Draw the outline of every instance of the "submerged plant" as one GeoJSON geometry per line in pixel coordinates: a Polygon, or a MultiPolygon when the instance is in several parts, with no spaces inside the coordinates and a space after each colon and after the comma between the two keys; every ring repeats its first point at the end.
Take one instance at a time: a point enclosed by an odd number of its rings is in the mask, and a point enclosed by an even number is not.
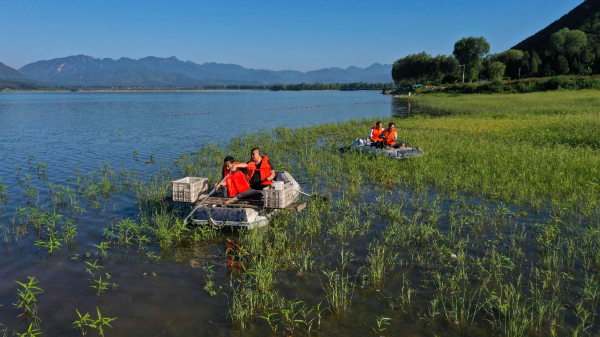
{"type": "Polygon", "coordinates": [[[385,317],[382,315],[380,316],[376,314],[374,314],[376,318],[376,323],[377,327],[376,328],[374,327],[372,328],[373,332],[377,334],[381,333],[385,330],[387,329],[384,326],[391,324],[388,322],[392,319],[391,318],[385,317]]]}
{"type": "Polygon", "coordinates": [[[117,318],[102,317],[100,310],[97,307],[97,318],[92,318],[89,312],[82,316],[77,309],[76,312],[80,319],[73,322],[74,328],[80,330],[83,336],[87,336],[88,330],[93,329],[97,330],[100,336],[104,336],[104,331],[107,327],[111,328],[113,327],[109,324],[117,319],[117,318]]]}
{"type": "Polygon", "coordinates": [[[0,207],[8,202],[7,188],[6,185],[2,184],[1,185],[2,178],[0,178],[0,207]]]}
{"type": "MultiPolygon", "coordinates": [[[[215,265],[205,265],[207,266],[203,266],[203,270],[207,272],[207,281],[205,286],[204,289],[209,295],[213,297],[217,295],[215,283],[211,280],[215,272],[213,269],[215,265]]],[[[223,287],[219,287],[219,291],[221,288],[223,287]]],[[[153,275],[156,277],[156,274],[153,275]]]]}
{"type": "Polygon", "coordinates": [[[323,271],[327,278],[326,282],[322,284],[329,306],[330,311],[335,314],[341,314],[350,306],[355,283],[353,283],[348,275],[334,270],[335,271],[323,271]]]}
{"type": "Polygon", "coordinates": [[[370,251],[367,257],[367,268],[369,281],[376,287],[381,287],[385,278],[386,266],[388,263],[386,256],[386,248],[382,245],[376,243],[372,243],[369,248],[370,251]]]}
{"type": "MultiPolygon", "coordinates": [[[[100,296],[103,292],[107,291],[110,284],[109,282],[103,282],[102,280],[102,276],[100,276],[98,280],[94,279],[92,282],[94,283],[89,286],[97,291],[97,296],[100,296]]],[[[113,284],[113,288],[116,289],[117,285],[113,284]]]]}
{"type": "Polygon", "coordinates": [[[16,308],[23,308],[27,314],[33,313],[35,309],[33,306],[37,300],[36,295],[43,293],[44,291],[40,288],[35,285],[40,282],[34,278],[36,277],[28,277],[28,283],[23,283],[15,280],[23,289],[19,289],[18,292],[19,300],[13,304],[16,308]]]}

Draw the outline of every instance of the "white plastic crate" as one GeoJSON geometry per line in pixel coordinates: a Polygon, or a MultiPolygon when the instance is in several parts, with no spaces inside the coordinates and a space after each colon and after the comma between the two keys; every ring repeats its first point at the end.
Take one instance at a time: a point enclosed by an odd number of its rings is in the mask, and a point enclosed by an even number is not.
{"type": "Polygon", "coordinates": [[[196,202],[201,194],[206,194],[208,190],[208,179],[200,177],[186,177],[172,182],[173,186],[173,192],[172,197],[173,201],[180,202],[192,203],[196,202]]]}
{"type": "Polygon", "coordinates": [[[293,200],[293,187],[290,183],[285,185],[283,190],[276,190],[271,186],[268,188],[263,190],[264,194],[264,206],[268,208],[284,208],[291,204],[293,200]]]}

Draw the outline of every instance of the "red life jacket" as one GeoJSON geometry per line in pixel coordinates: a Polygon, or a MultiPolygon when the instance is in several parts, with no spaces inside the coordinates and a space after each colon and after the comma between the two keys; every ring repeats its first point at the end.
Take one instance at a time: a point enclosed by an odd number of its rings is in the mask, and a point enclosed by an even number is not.
{"type": "Polygon", "coordinates": [[[393,145],[395,144],[395,140],[393,139],[395,135],[396,133],[397,135],[397,129],[393,128],[391,132],[388,132],[388,128],[386,128],[383,132],[382,137],[390,137],[386,139],[384,138],[386,145],[393,145]]]}
{"type": "Polygon", "coordinates": [[[371,128],[373,132],[371,137],[370,137],[374,142],[382,140],[379,137],[383,129],[382,128],[378,128],[375,126],[371,128]]]}
{"type": "MultiPolygon", "coordinates": [[[[261,156],[262,160],[261,162],[261,166],[258,170],[260,174],[261,180],[262,185],[269,185],[273,182],[265,179],[271,175],[272,168],[269,163],[269,158],[265,156],[261,156]]],[[[249,180],[252,181],[253,176],[257,170],[256,165],[252,160],[247,165],[247,171],[249,180]]]]}
{"type": "MultiPolygon", "coordinates": [[[[233,172],[229,171],[229,170],[224,164],[223,169],[224,176],[227,176],[227,174],[231,173],[225,180],[228,190],[228,194],[230,198],[237,194],[244,192],[250,188],[246,175],[240,170],[233,172]]],[[[233,164],[239,164],[237,161],[233,164]]]]}

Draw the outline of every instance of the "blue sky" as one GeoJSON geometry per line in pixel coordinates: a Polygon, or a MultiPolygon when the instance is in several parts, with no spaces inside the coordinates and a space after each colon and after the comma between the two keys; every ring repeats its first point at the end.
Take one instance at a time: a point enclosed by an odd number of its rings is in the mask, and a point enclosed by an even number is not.
{"type": "Polygon", "coordinates": [[[211,62],[240,64],[245,67],[278,70],[288,69],[305,71],[329,67],[368,66],[375,62],[390,63],[403,56],[423,51],[433,54],[450,54],[456,41],[465,36],[484,36],[491,44],[491,52],[502,52],[546,26],[580,4],[584,0],[474,1],[266,1],[135,1],[129,0],[111,1],[56,1],[0,0],[0,61],[12,67],[19,68],[33,61],[83,54],[101,58],[141,58],[149,55],[163,57],[176,56],[181,60],[199,63],[211,62]]]}

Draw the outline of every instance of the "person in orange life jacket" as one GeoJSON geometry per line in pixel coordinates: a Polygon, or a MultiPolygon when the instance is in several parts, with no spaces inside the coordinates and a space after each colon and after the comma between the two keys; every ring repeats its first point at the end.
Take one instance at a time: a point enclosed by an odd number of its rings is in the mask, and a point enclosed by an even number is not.
{"type": "Polygon", "coordinates": [[[222,186],[226,188],[225,196],[233,197],[237,197],[239,200],[241,195],[243,195],[242,198],[248,195],[256,194],[248,191],[252,191],[247,180],[246,174],[241,170],[235,168],[235,164],[239,164],[231,156],[227,156],[224,160],[224,164],[222,168],[222,175],[225,180],[219,184],[215,184],[215,189],[218,190],[222,186]]]}
{"type": "Polygon", "coordinates": [[[235,168],[246,168],[248,177],[250,181],[251,188],[255,190],[263,190],[266,186],[271,185],[275,176],[275,172],[271,165],[268,157],[262,156],[259,148],[253,148],[251,151],[251,159],[247,164],[241,163],[234,165],[235,168]]]}
{"type": "Polygon", "coordinates": [[[389,123],[389,124],[388,128],[384,130],[380,137],[384,139],[384,142],[386,146],[391,146],[389,147],[397,148],[405,146],[405,142],[396,142],[397,140],[397,131],[394,123],[389,123]]]}
{"type": "Polygon", "coordinates": [[[384,147],[384,139],[380,138],[380,136],[383,130],[382,127],[382,123],[379,121],[377,121],[376,126],[372,127],[370,133],[369,137],[373,142],[374,143],[370,146],[381,149],[384,147]]]}

